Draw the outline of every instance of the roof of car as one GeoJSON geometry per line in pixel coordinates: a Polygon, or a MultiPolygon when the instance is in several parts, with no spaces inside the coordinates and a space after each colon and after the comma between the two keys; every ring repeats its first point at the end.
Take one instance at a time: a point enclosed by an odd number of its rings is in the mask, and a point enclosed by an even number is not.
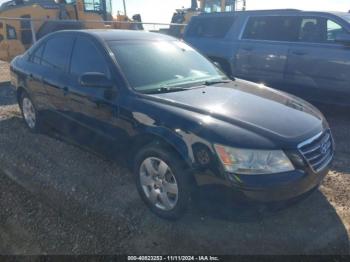
{"type": "Polygon", "coordinates": [[[104,41],[111,41],[116,40],[114,41],[123,40],[171,40],[175,38],[162,34],[143,31],[134,30],[130,30],[108,29],[87,29],[85,30],[72,30],[60,31],[63,32],[71,32],[75,33],[88,34],[98,38],[104,41]]]}
{"type": "Polygon", "coordinates": [[[325,11],[307,11],[296,9],[271,9],[267,10],[248,10],[244,11],[226,12],[203,13],[202,13],[197,17],[224,16],[247,15],[257,14],[258,15],[262,14],[265,15],[271,14],[276,15],[276,14],[280,15],[293,14],[306,14],[304,13],[311,14],[332,14],[337,16],[341,16],[348,15],[350,14],[345,12],[325,11]]]}

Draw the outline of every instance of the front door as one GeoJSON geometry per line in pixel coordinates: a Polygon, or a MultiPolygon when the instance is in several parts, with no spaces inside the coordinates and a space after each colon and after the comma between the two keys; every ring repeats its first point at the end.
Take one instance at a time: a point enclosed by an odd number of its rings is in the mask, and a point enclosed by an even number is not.
{"type": "Polygon", "coordinates": [[[79,140],[79,142],[98,149],[106,145],[108,146],[108,141],[115,140],[115,131],[113,126],[117,120],[116,91],[115,87],[105,88],[90,86],[82,86],[79,80],[84,73],[101,73],[111,80],[112,77],[109,69],[108,62],[102,48],[98,48],[99,44],[87,37],[77,37],[74,45],[69,72],[69,83],[67,95],[67,109],[70,117],[75,124],[75,129],[71,132],[75,139],[79,140]]]}
{"type": "Polygon", "coordinates": [[[292,45],[288,53],[288,63],[286,73],[286,79],[293,87],[294,93],[303,97],[313,100],[318,100],[326,102],[349,103],[350,87],[349,89],[350,77],[350,47],[340,43],[335,42],[337,34],[349,34],[349,32],[337,21],[323,17],[302,17],[300,20],[300,30],[298,42],[292,45]]]}

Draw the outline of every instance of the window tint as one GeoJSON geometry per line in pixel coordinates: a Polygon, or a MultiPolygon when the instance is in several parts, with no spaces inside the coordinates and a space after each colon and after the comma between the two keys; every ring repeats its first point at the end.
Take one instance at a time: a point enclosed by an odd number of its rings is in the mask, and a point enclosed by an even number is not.
{"type": "Polygon", "coordinates": [[[41,45],[32,53],[30,57],[30,61],[36,64],[40,64],[41,62],[43,52],[44,48],[45,45],[43,44],[41,45]]]}
{"type": "Polygon", "coordinates": [[[188,36],[193,37],[219,38],[224,38],[234,23],[235,17],[231,16],[227,16],[229,17],[214,17],[200,18],[194,19],[192,25],[189,30],[188,32],[188,36]]]}
{"type": "Polygon", "coordinates": [[[276,41],[296,41],[298,34],[298,18],[290,16],[285,17],[281,16],[267,16],[265,17],[251,17],[248,22],[243,35],[243,39],[265,40],[276,41]]]}
{"type": "Polygon", "coordinates": [[[66,67],[68,63],[73,43],[74,38],[73,37],[61,36],[55,36],[57,37],[50,38],[46,43],[46,44],[41,64],[55,69],[61,70],[65,70],[66,67]]]}
{"type": "Polygon", "coordinates": [[[99,51],[91,40],[83,38],[78,38],[75,44],[72,56],[70,72],[75,75],[79,76],[84,73],[89,72],[97,72],[106,74],[108,77],[108,66],[105,60],[105,58],[100,51],[99,51]]]}

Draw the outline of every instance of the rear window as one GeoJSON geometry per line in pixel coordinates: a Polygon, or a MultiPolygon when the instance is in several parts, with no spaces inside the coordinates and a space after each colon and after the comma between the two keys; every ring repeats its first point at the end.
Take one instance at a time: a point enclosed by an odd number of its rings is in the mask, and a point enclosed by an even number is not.
{"type": "Polygon", "coordinates": [[[65,68],[68,63],[70,54],[72,49],[74,37],[58,36],[56,36],[51,38],[47,41],[41,62],[42,65],[58,70],[65,70],[65,68]]]}
{"type": "Polygon", "coordinates": [[[198,17],[193,19],[187,32],[187,36],[192,37],[216,38],[224,38],[234,23],[235,19],[236,18],[232,16],[229,16],[225,17],[210,17],[200,18],[198,17]]]}
{"type": "Polygon", "coordinates": [[[243,35],[243,39],[265,40],[276,41],[297,41],[299,34],[299,29],[298,27],[299,23],[299,19],[296,17],[288,16],[284,17],[282,16],[262,16],[260,17],[251,17],[248,22],[243,35]]]}

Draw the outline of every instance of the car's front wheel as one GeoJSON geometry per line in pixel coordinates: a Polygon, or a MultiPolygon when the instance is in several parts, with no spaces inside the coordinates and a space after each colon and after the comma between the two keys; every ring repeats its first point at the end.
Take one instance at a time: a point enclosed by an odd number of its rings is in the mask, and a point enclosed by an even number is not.
{"type": "Polygon", "coordinates": [[[176,154],[169,150],[156,144],[152,144],[140,150],[136,157],[134,168],[137,188],[141,197],[150,209],[159,216],[168,219],[179,219],[184,213],[188,206],[190,198],[190,184],[189,175],[185,167],[184,163],[176,154]]]}
{"type": "Polygon", "coordinates": [[[36,109],[32,100],[26,92],[22,92],[21,94],[19,103],[23,118],[27,127],[33,132],[39,132],[41,123],[39,117],[39,115],[36,109]]]}

